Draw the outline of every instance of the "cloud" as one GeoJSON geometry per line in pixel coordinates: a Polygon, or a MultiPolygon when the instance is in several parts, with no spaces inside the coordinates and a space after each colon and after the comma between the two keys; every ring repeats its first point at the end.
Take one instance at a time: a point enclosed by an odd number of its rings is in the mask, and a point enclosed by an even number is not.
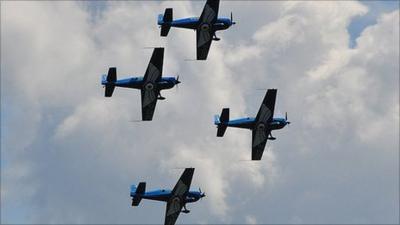
{"type": "Polygon", "coordinates": [[[173,7],[175,18],[198,14],[203,3],[181,2],[115,2],[107,4],[102,11],[94,15],[84,4],[75,2],[6,2],[2,8],[2,98],[2,210],[2,222],[13,222],[16,208],[24,205],[23,218],[29,223],[161,223],[166,204],[143,201],[139,208],[130,208],[129,184],[147,180],[148,188],[172,188],[181,172],[177,167],[196,167],[192,188],[201,187],[207,194],[205,200],[189,206],[192,214],[179,216],[182,223],[212,223],[288,223],[295,220],[310,223],[383,223],[398,222],[398,162],[399,96],[398,77],[398,11],[383,15],[376,24],[365,29],[358,39],[356,48],[349,49],[347,27],[355,16],[366,14],[367,8],[358,2],[328,2],[329,6],[318,3],[276,2],[248,3],[222,2],[221,15],[232,9],[239,24],[219,34],[223,40],[213,43],[207,62],[190,62],[183,60],[195,56],[195,34],[189,31],[172,29],[168,38],[160,38],[155,16],[167,7],[173,7]],[[128,121],[140,118],[140,96],[137,90],[116,89],[112,99],[104,99],[99,77],[110,66],[118,67],[118,77],[142,76],[152,52],[142,47],[166,45],[164,75],[180,75],[182,82],[179,89],[162,92],[168,100],[159,102],[152,123],[133,123],[128,121]],[[223,107],[231,107],[231,117],[254,116],[264,95],[255,88],[279,88],[275,115],[280,116],[287,110],[292,124],[283,130],[274,132],[278,139],[268,143],[262,161],[257,163],[242,161],[250,158],[251,135],[249,131],[228,129],[224,138],[216,138],[212,118],[223,107]],[[259,16],[249,17],[249,11],[259,16]]]}
{"type": "Polygon", "coordinates": [[[246,223],[249,224],[257,224],[257,221],[255,217],[250,215],[246,216],[246,223]]]}

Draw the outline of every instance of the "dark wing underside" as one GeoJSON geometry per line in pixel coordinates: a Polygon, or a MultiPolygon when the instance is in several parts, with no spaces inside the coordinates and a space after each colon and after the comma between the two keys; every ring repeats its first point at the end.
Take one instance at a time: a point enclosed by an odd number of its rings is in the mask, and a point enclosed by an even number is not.
{"type": "Polygon", "coordinates": [[[161,79],[163,67],[163,62],[164,48],[155,48],[143,79],[144,86],[141,90],[142,114],[142,120],[147,121],[152,120],[156,105],[159,91],[156,85],[159,80],[161,79]]]}
{"type": "Polygon", "coordinates": [[[268,127],[268,124],[272,121],[273,117],[276,97],[277,91],[276,89],[269,89],[266,94],[259,110],[256,117],[256,122],[252,132],[252,160],[261,160],[266,143],[268,139],[268,136],[271,132],[268,127]]]}
{"type": "Polygon", "coordinates": [[[215,22],[217,19],[219,8],[219,0],[207,0],[207,1],[204,7],[201,15],[199,19],[201,20],[199,21],[206,21],[215,22]],[[212,12],[210,10],[211,8],[212,12]]]}
{"type": "Polygon", "coordinates": [[[164,48],[155,48],[153,51],[152,56],[149,63],[144,76],[144,81],[158,81],[161,77],[162,72],[163,68],[163,64],[164,48]]]}
{"type": "Polygon", "coordinates": [[[142,120],[145,121],[151,121],[153,117],[157,101],[157,99],[159,92],[153,89],[154,90],[146,90],[142,89],[141,91],[142,107],[142,120]]]}
{"type": "Polygon", "coordinates": [[[252,160],[261,160],[265,147],[266,144],[268,139],[267,138],[270,131],[267,131],[254,129],[252,132],[252,160]]]}
{"type": "Polygon", "coordinates": [[[219,0],[207,0],[206,4],[201,15],[199,19],[199,26],[197,29],[196,33],[197,55],[197,59],[200,60],[204,60],[207,58],[209,50],[211,45],[212,39],[214,32],[212,25],[214,24],[218,17],[219,4],[219,0]],[[208,29],[204,28],[208,27],[208,29]]]}
{"type": "Polygon", "coordinates": [[[166,210],[165,222],[164,225],[174,225],[185,203],[185,200],[190,187],[194,171],[194,168],[186,168],[172,191],[172,197],[168,200],[166,210]]]}
{"type": "Polygon", "coordinates": [[[208,55],[209,50],[211,45],[212,39],[212,33],[209,31],[203,31],[200,29],[198,29],[196,33],[197,45],[197,60],[206,60],[208,55]]]}

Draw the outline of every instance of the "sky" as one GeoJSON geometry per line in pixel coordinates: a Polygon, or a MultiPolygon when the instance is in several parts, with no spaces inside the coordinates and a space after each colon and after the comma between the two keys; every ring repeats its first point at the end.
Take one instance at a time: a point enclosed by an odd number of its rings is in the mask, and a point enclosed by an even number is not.
{"type": "Polygon", "coordinates": [[[217,34],[222,40],[212,44],[207,61],[187,61],[195,58],[195,32],[172,28],[167,38],[160,38],[156,17],[168,7],[174,8],[174,18],[198,16],[204,5],[204,1],[115,1],[96,3],[77,1],[50,2],[46,1],[1,1],[1,224],[12,224],[148,224],[160,224],[164,222],[165,203],[143,200],[138,208],[131,208],[130,185],[146,180],[148,189],[173,188],[184,167],[195,167],[192,189],[200,188],[208,195],[199,202],[187,205],[192,213],[179,215],[178,224],[311,224],[399,224],[399,2],[318,1],[221,1],[219,16],[229,16],[231,11],[236,25],[217,34]],[[99,79],[112,66],[117,67],[118,77],[143,76],[152,52],[148,47],[165,46],[164,76],[180,76],[180,87],[162,93],[168,100],[159,102],[152,122],[131,122],[141,118],[140,91],[116,88],[112,98],[105,98],[99,79]],[[213,118],[224,107],[231,108],[231,118],[255,116],[265,93],[268,88],[278,88],[275,112],[276,118],[288,112],[290,126],[272,133],[278,140],[268,142],[261,162],[251,162],[251,131],[228,128],[223,138],[217,138],[213,118]]]}

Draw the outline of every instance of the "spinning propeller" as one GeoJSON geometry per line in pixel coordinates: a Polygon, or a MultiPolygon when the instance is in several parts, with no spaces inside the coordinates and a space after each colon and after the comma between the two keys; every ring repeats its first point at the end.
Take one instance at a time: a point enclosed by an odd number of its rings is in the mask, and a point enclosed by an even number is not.
{"type": "Polygon", "coordinates": [[[177,84],[181,83],[179,80],[179,75],[177,75],[175,83],[176,87],[177,92],[179,88],[179,85],[177,84]]]}
{"type": "Polygon", "coordinates": [[[200,199],[206,196],[204,192],[201,191],[201,188],[199,188],[199,190],[201,198],[200,199]]]}
{"type": "Polygon", "coordinates": [[[232,26],[233,25],[237,23],[233,21],[233,13],[231,11],[231,16],[230,17],[232,26]]]}
{"type": "Polygon", "coordinates": [[[287,124],[288,124],[292,123],[286,120],[288,120],[287,111],[285,114],[285,119],[287,124]]]}

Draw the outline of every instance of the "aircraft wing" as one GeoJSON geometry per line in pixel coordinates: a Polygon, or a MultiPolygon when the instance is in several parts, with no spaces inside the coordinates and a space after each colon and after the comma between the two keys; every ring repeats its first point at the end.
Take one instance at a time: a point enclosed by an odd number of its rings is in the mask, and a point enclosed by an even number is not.
{"type": "Polygon", "coordinates": [[[262,122],[263,123],[271,122],[271,121],[273,117],[275,104],[277,92],[277,89],[268,89],[268,90],[261,105],[256,117],[256,123],[262,122]]]}
{"type": "Polygon", "coordinates": [[[199,28],[196,33],[197,49],[197,60],[206,60],[208,55],[209,50],[211,45],[212,39],[212,35],[213,35],[209,30],[207,31],[201,30],[201,28],[199,28]]]}
{"type": "Polygon", "coordinates": [[[145,121],[151,121],[153,117],[158,97],[159,91],[157,90],[146,90],[145,88],[141,90],[142,114],[142,120],[145,121]]]}
{"type": "Polygon", "coordinates": [[[199,19],[199,26],[196,33],[197,53],[197,59],[200,60],[204,60],[207,58],[210,47],[214,33],[212,26],[218,18],[219,0],[207,0],[206,4],[201,15],[199,19]]]}
{"type": "Polygon", "coordinates": [[[142,114],[142,120],[147,121],[151,121],[155,110],[158,94],[159,96],[159,91],[156,84],[161,78],[162,74],[163,64],[164,48],[155,48],[152,55],[151,59],[149,63],[143,79],[144,86],[141,90],[142,114]]]}
{"type": "Polygon", "coordinates": [[[219,7],[219,0],[207,0],[207,1],[204,7],[201,15],[199,19],[200,22],[201,20],[201,23],[207,22],[208,23],[213,23],[217,20],[219,7]]]}
{"type": "Polygon", "coordinates": [[[266,144],[268,139],[268,135],[270,131],[261,130],[254,129],[252,132],[252,160],[261,160],[265,147],[266,144]]]}
{"type": "Polygon", "coordinates": [[[172,197],[168,200],[166,210],[165,222],[164,225],[174,225],[185,203],[185,200],[190,187],[194,171],[194,168],[186,168],[179,180],[172,191],[172,197]]]}
{"type": "Polygon", "coordinates": [[[268,125],[271,121],[273,119],[275,103],[277,91],[276,89],[269,89],[266,94],[259,110],[256,117],[256,121],[255,126],[252,132],[252,160],[260,160],[262,156],[270,131],[268,125]]]}

